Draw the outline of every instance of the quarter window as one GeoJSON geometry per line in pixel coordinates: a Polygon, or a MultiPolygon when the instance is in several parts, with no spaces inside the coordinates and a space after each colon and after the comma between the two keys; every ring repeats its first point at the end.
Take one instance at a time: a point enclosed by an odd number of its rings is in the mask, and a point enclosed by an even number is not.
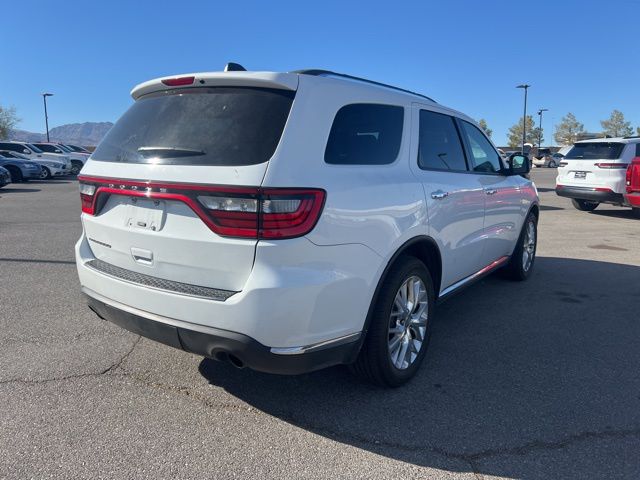
{"type": "Polygon", "coordinates": [[[399,106],[372,104],[352,104],[342,107],[336,114],[329,136],[325,152],[325,162],[330,164],[351,165],[380,165],[393,163],[398,155],[402,138],[404,114],[404,109],[399,106]]]}
{"type": "Polygon", "coordinates": [[[480,130],[471,124],[465,121],[461,121],[463,128],[470,150],[469,155],[471,163],[471,169],[476,172],[487,173],[496,173],[502,170],[502,166],[499,155],[485,136],[480,130]]]}
{"type": "Polygon", "coordinates": [[[431,170],[443,170],[466,171],[467,169],[463,150],[453,118],[447,115],[425,110],[420,110],[418,166],[422,169],[431,170]]]}

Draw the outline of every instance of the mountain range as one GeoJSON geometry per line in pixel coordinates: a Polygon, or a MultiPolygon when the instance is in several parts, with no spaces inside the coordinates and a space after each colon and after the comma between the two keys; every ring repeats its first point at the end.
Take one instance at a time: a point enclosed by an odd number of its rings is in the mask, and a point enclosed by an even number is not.
{"type": "MultiPolygon", "coordinates": [[[[87,122],[81,123],[66,124],[49,129],[49,136],[51,141],[86,146],[96,146],[102,139],[113,125],[111,122],[87,122]]],[[[13,130],[9,138],[13,140],[27,142],[39,142],[46,141],[46,134],[42,133],[36,133],[23,130],[13,130]]]]}

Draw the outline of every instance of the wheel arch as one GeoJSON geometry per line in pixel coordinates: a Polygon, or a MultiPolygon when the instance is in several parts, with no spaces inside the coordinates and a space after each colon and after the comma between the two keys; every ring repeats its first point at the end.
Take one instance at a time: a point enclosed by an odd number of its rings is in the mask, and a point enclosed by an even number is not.
{"type": "Polygon", "coordinates": [[[373,309],[378,299],[380,290],[387,277],[390,270],[397,261],[402,257],[408,255],[417,258],[423,262],[429,270],[434,282],[434,292],[437,300],[440,290],[442,275],[442,260],[440,251],[435,240],[431,237],[422,234],[421,236],[413,237],[400,246],[391,257],[387,263],[379,279],[370,303],[357,350],[359,352],[363,345],[371,322],[373,309]]]}

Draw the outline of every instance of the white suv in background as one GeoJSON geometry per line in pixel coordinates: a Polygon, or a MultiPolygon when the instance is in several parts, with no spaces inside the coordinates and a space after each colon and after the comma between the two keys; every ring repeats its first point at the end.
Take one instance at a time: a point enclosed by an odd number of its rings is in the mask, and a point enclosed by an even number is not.
{"type": "Polygon", "coordinates": [[[59,144],[53,143],[34,143],[35,146],[44,152],[62,155],[69,157],[71,164],[70,173],[75,175],[79,173],[89,156],[89,154],[75,152],[69,148],[59,144]]]}
{"type": "Polygon", "coordinates": [[[529,171],[528,159],[516,154],[505,164],[493,144],[471,118],[412,92],[350,76],[316,70],[287,73],[232,71],[156,79],[139,85],[131,92],[135,102],[114,126],[85,165],[80,180],[83,233],[75,248],[80,283],[91,308],[100,316],[134,332],[169,345],[236,365],[273,373],[298,374],[338,364],[352,364],[355,371],[380,385],[397,386],[412,377],[426,354],[436,302],[500,267],[514,279],[525,280],[533,271],[539,210],[536,187],[522,175],[529,171]]]}
{"type": "Polygon", "coordinates": [[[625,137],[623,138],[605,138],[593,139],[576,142],[560,163],[556,180],[556,193],[560,196],[570,198],[575,208],[582,211],[593,211],[602,203],[631,207],[624,195],[626,191],[626,173],[629,165],[635,157],[640,157],[640,137],[625,137]]]}

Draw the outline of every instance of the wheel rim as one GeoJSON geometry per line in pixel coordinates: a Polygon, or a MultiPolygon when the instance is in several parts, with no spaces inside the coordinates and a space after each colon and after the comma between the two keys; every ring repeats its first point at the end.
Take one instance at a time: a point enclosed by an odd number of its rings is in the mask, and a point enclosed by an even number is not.
{"type": "Polygon", "coordinates": [[[44,179],[48,178],[48,174],[47,170],[43,168],[42,170],[41,177],[43,179],[44,179]]]}
{"type": "Polygon", "coordinates": [[[395,296],[389,321],[388,340],[388,350],[393,365],[400,370],[406,369],[414,363],[422,347],[425,337],[428,318],[428,298],[425,284],[418,276],[411,276],[402,283],[395,296]]]}
{"type": "Polygon", "coordinates": [[[523,243],[522,266],[524,271],[528,271],[533,261],[535,253],[536,243],[536,237],[535,224],[533,221],[529,221],[526,228],[523,243]]]}

